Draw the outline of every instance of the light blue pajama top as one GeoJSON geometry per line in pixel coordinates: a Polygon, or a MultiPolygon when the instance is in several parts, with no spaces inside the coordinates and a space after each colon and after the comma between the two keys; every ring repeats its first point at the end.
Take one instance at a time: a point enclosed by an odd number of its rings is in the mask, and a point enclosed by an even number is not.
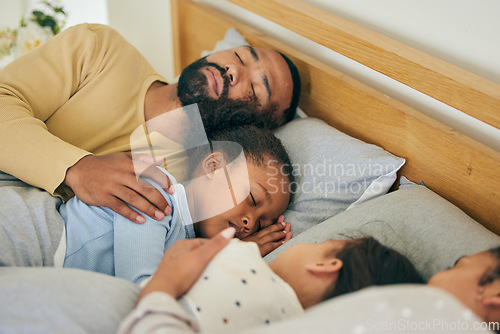
{"type": "Polygon", "coordinates": [[[184,187],[176,182],[173,176],[163,169],[158,168],[168,176],[174,185],[175,191],[173,195],[168,194],[155,182],[150,179],[145,179],[163,194],[172,209],[172,213],[161,221],[157,221],[145,215],[146,221],[142,224],[135,223],[105,207],[91,206],[74,197],[60,207],[60,213],[64,220],[66,229],[66,254],[63,266],[93,271],[124,278],[138,284],[153,274],[160,262],[166,249],[172,246],[176,240],[191,238],[195,237],[192,220],[189,211],[184,187]]]}

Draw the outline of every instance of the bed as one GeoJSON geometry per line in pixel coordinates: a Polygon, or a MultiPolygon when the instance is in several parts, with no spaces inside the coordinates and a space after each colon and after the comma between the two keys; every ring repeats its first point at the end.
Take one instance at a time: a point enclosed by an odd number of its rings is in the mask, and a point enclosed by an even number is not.
{"type": "MultiPolygon", "coordinates": [[[[236,28],[252,46],[273,48],[289,56],[298,66],[303,84],[300,106],[312,117],[323,119],[332,126],[354,137],[379,146],[408,160],[399,173],[416,182],[423,181],[429,188],[459,207],[469,215],[494,232],[500,233],[500,226],[495,226],[498,221],[500,180],[498,176],[500,153],[477,142],[426,116],[422,113],[326,65],[223,14],[205,5],[186,1],[173,1],[173,12],[178,14],[174,23],[174,46],[177,71],[198,58],[203,50],[211,50],[230,27],[236,28]]],[[[482,78],[339,18],[299,1],[234,1],[232,2],[299,33],[384,74],[500,129],[500,85],[482,78]],[[293,20],[302,24],[292,24],[293,20]]]]}
{"type": "MultiPolygon", "coordinates": [[[[273,48],[289,56],[299,69],[302,82],[301,108],[308,117],[293,121],[275,132],[289,150],[293,162],[299,166],[311,165],[340,166],[342,179],[335,173],[297,171],[299,184],[305,184],[313,179],[323,185],[345,183],[348,187],[326,193],[301,190],[285,215],[292,223],[295,238],[265,258],[270,262],[280,251],[298,242],[318,242],[326,238],[345,237],[346,233],[370,234],[407,255],[425,278],[451,265],[458,257],[500,245],[500,152],[464,135],[400,101],[393,98],[205,4],[188,0],[172,0],[175,64],[177,73],[188,64],[199,58],[204,50],[212,50],[232,27],[252,46],[273,48]],[[346,168],[363,169],[360,175],[353,176],[346,168]],[[363,185],[353,191],[352,184],[363,185]]],[[[308,38],[490,125],[500,129],[500,85],[495,83],[297,0],[230,0],[236,4],[308,38]]],[[[32,268],[15,270],[0,276],[0,285],[16,279],[17,285],[4,293],[12,305],[23,302],[15,296],[20,292],[31,297],[33,306],[39,311],[0,319],[1,325],[27,322],[31,327],[54,332],[113,332],[121,318],[132,309],[138,292],[135,286],[116,278],[73,270],[57,271],[57,277],[65,277],[64,283],[45,270],[32,268]],[[39,285],[31,285],[33,275],[38,275],[39,285]]],[[[312,322],[317,323],[338,305],[325,305],[311,312],[311,316],[274,329],[307,331],[312,322]]],[[[374,292],[375,298],[380,298],[382,292],[374,292]]]]}

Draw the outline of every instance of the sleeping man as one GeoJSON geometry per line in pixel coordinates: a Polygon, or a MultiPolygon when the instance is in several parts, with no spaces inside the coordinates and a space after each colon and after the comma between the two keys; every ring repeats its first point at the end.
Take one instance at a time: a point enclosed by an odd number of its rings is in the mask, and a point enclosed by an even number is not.
{"type": "MultiPolygon", "coordinates": [[[[300,80],[295,66],[284,56],[273,50],[243,47],[212,54],[188,67],[182,74],[178,84],[168,84],[136,49],[112,28],[103,25],[83,24],[67,29],[39,47],[12,62],[0,71],[0,171],[12,175],[26,183],[67,199],[75,194],[86,204],[107,207],[132,221],[145,222],[144,214],[159,221],[170,212],[167,201],[157,189],[140,186],[135,176],[130,155],[124,152],[130,151],[128,139],[132,131],[145,122],[161,114],[195,102],[199,104],[207,132],[222,127],[247,124],[274,127],[291,119],[295,112],[300,92],[300,80]],[[127,204],[137,208],[142,214],[132,210],[127,204]]],[[[158,171],[155,176],[164,189],[168,189],[170,184],[165,175],[158,171]]]]}

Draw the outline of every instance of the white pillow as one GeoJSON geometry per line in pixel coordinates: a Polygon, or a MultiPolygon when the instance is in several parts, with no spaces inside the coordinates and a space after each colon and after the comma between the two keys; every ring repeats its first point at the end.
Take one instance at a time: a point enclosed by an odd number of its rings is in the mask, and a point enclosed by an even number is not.
{"type": "Polygon", "coordinates": [[[250,44],[246,40],[238,31],[233,28],[229,28],[226,33],[223,39],[217,42],[213,50],[208,51],[206,50],[202,51],[201,56],[202,57],[208,56],[212,53],[216,52],[230,49],[242,46],[246,46],[250,44]]]}
{"type": "Polygon", "coordinates": [[[401,333],[491,333],[480,319],[469,309],[451,295],[441,290],[426,285],[393,285],[391,286],[371,287],[352,293],[337,297],[306,310],[303,315],[267,326],[252,328],[242,333],[270,333],[378,333],[382,334],[401,333]]]}
{"type": "Polygon", "coordinates": [[[276,130],[275,134],[282,142],[289,154],[293,166],[297,189],[294,195],[294,199],[285,212],[285,220],[292,224],[292,232],[296,235],[317,224],[341,212],[388,192],[397,177],[396,173],[403,166],[405,159],[397,157],[377,146],[369,144],[349,136],[335,129],[319,119],[310,118],[294,120],[276,130]]]}

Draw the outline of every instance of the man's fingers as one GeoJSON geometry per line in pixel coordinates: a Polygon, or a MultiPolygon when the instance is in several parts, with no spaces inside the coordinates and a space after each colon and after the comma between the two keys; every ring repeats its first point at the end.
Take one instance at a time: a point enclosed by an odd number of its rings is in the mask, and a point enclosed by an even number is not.
{"type": "Polygon", "coordinates": [[[145,218],[141,215],[136,212],[129,207],[122,201],[118,198],[114,197],[106,206],[120,215],[128,219],[133,222],[141,224],[145,222],[145,218]]]}
{"type": "MultiPolygon", "coordinates": [[[[164,160],[162,157],[154,157],[144,154],[133,154],[133,163],[134,171],[137,177],[146,177],[150,178],[159,184],[167,193],[173,194],[174,189],[170,180],[166,174],[160,171],[157,167],[163,164],[164,160]]],[[[151,185],[148,186],[152,187],[151,185]]]]}
{"type": "Polygon", "coordinates": [[[171,209],[165,197],[155,188],[148,184],[150,187],[140,184],[147,181],[141,180],[138,182],[135,178],[129,181],[128,186],[134,193],[128,193],[128,197],[123,197],[119,195],[117,197],[121,198],[124,202],[128,203],[149,216],[154,219],[159,220],[163,219],[164,215],[168,215],[171,213],[171,209]]]}
{"type": "MultiPolygon", "coordinates": [[[[145,169],[141,175],[143,177],[147,177],[153,180],[169,193],[172,194],[174,189],[171,182],[169,178],[166,174],[162,172],[155,166],[149,166],[149,167],[145,169]]],[[[148,184],[149,188],[153,186],[148,184]]]]}
{"type": "Polygon", "coordinates": [[[126,152],[129,157],[135,161],[141,162],[152,165],[151,164],[159,166],[160,165],[164,162],[164,158],[160,156],[161,157],[156,156],[152,156],[148,154],[140,153],[134,153],[126,152]]]}
{"type": "MultiPolygon", "coordinates": [[[[127,210],[131,214],[124,217],[132,216],[132,211],[137,216],[143,217],[125,204],[126,202],[141,212],[156,220],[162,220],[165,216],[165,214],[170,214],[170,208],[168,203],[157,189],[144,188],[140,189],[144,192],[144,196],[133,189],[124,187],[114,196],[121,200],[121,204],[116,203],[117,207],[119,205],[121,210],[127,210]],[[158,204],[155,205],[150,202],[150,198],[158,198],[158,196],[162,198],[156,201],[160,203],[165,203],[169,210],[160,209],[158,204]],[[147,193],[153,191],[158,194],[147,193]],[[120,207],[124,205],[124,209],[120,207]]],[[[135,222],[141,223],[145,221],[144,219],[137,220],[136,216],[136,219],[129,219],[135,222]]],[[[113,208],[112,208],[117,213],[122,214],[113,208]]],[[[136,188],[141,186],[137,185],[136,188]]]]}

